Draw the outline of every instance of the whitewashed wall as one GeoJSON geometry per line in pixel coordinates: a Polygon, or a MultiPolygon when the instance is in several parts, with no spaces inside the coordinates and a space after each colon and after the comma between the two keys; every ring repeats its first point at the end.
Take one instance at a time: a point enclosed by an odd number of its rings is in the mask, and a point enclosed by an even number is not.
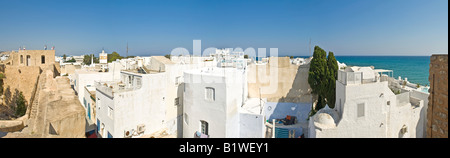
{"type": "Polygon", "coordinates": [[[265,131],[264,118],[263,116],[258,114],[244,113],[240,113],[239,120],[240,118],[239,125],[239,129],[240,134],[239,137],[242,138],[264,138],[265,136],[265,131]]]}
{"type": "Polygon", "coordinates": [[[113,136],[115,138],[120,138],[124,137],[124,132],[133,130],[137,131],[137,126],[141,124],[145,124],[145,132],[142,134],[151,134],[163,128],[165,113],[165,89],[166,80],[164,72],[156,74],[148,74],[139,76],[138,74],[135,78],[142,78],[142,84],[141,88],[122,92],[115,92],[113,99],[97,91],[97,98],[101,99],[101,108],[98,112],[98,119],[105,124],[105,129],[109,131],[113,136]],[[112,118],[108,116],[108,109],[110,106],[113,110],[113,114],[112,118]]]}
{"type": "Polygon", "coordinates": [[[240,137],[239,126],[239,117],[238,108],[242,105],[244,88],[245,84],[242,84],[242,81],[236,81],[236,78],[242,77],[243,73],[234,73],[228,73],[225,75],[208,75],[189,72],[185,72],[184,75],[185,87],[183,112],[188,115],[188,119],[183,121],[183,137],[189,138],[194,136],[194,132],[200,131],[200,120],[208,121],[209,125],[209,135],[213,138],[236,138],[240,137]],[[213,87],[215,90],[215,101],[209,101],[205,100],[205,87],[213,87]],[[193,83],[194,78],[202,80],[200,83],[193,83]]]}
{"type": "Polygon", "coordinates": [[[113,79],[112,73],[96,72],[87,72],[83,70],[80,71],[76,70],[75,75],[75,81],[74,88],[75,90],[78,94],[78,98],[81,103],[83,103],[84,91],[84,87],[88,85],[89,85],[92,87],[94,87],[94,81],[112,81],[113,79]]]}
{"type": "Polygon", "coordinates": [[[414,109],[409,102],[410,100],[408,92],[400,95],[395,95],[387,86],[388,82],[380,82],[364,84],[352,85],[350,84],[346,86],[341,84],[340,82],[336,82],[336,108],[341,117],[341,119],[336,121],[336,127],[327,129],[318,129],[314,127],[313,122],[314,119],[310,119],[309,128],[310,137],[316,137],[320,138],[327,137],[336,137],[341,138],[350,137],[371,138],[384,137],[398,138],[400,130],[404,125],[408,127],[408,133],[403,137],[416,137],[416,128],[420,118],[420,113],[423,103],[422,103],[420,107],[414,109]],[[364,117],[357,117],[357,104],[359,104],[364,102],[364,117]],[[401,98],[406,99],[398,102],[401,98]],[[341,99],[342,105],[338,104],[341,99]],[[390,102],[388,106],[388,101],[390,102]]]}

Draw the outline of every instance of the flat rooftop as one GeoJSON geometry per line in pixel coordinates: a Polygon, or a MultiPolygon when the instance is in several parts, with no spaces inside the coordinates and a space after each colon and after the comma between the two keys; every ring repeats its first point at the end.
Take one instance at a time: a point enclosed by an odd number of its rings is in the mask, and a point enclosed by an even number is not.
{"type": "Polygon", "coordinates": [[[185,73],[194,74],[202,75],[219,76],[227,76],[227,74],[235,73],[238,72],[238,69],[234,68],[226,68],[212,67],[208,67],[206,68],[197,69],[193,70],[189,70],[185,71],[185,73]]]}

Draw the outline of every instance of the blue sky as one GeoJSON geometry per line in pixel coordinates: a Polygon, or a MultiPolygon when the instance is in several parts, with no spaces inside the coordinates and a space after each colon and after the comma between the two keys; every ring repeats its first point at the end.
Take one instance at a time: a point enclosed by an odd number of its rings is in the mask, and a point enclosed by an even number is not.
{"type": "Polygon", "coordinates": [[[55,46],[57,55],[67,54],[76,55],[100,52],[103,47],[108,53],[115,51],[125,56],[127,41],[129,45],[129,55],[139,55],[144,56],[169,54],[174,48],[183,47],[192,52],[192,40],[202,40],[202,50],[209,47],[226,48],[278,48],[280,55],[309,55],[308,47],[310,37],[313,45],[318,45],[328,51],[332,51],[337,55],[413,55],[448,54],[448,0],[156,0],[136,1],[114,0],[39,0],[0,0],[0,51],[16,50],[23,45],[28,49],[43,49],[44,45],[55,46]]]}

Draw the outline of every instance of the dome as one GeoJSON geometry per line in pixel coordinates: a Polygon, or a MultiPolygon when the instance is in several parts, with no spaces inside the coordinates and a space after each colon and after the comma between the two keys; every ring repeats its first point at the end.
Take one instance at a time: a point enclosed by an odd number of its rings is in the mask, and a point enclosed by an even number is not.
{"type": "Polygon", "coordinates": [[[319,124],[327,126],[335,126],[335,124],[334,120],[331,115],[330,115],[327,113],[319,113],[315,118],[315,122],[319,123],[319,124]]]}

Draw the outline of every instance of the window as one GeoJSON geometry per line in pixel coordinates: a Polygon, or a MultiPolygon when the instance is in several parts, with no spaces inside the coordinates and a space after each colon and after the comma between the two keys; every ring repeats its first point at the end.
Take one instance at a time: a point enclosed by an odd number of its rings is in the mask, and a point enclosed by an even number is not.
{"type": "Polygon", "coordinates": [[[86,103],[87,103],[85,98],[83,98],[83,103],[84,107],[86,107],[86,103]]]}
{"type": "Polygon", "coordinates": [[[26,66],[30,66],[31,64],[31,57],[32,56],[28,55],[26,57],[26,66]]]}
{"type": "Polygon", "coordinates": [[[43,54],[41,57],[41,64],[45,64],[45,56],[43,54]]]}
{"type": "Polygon", "coordinates": [[[208,125],[209,127],[208,122],[202,120],[200,121],[201,123],[201,130],[200,128],[201,133],[206,134],[204,135],[208,135],[208,125]]]}
{"type": "Polygon", "coordinates": [[[365,115],[365,104],[363,103],[359,103],[361,104],[357,104],[357,117],[364,117],[365,115]]]}
{"type": "Polygon", "coordinates": [[[108,115],[112,120],[113,116],[113,109],[110,107],[108,107],[108,115]]]}
{"type": "Polygon", "coordinates": [[[215,89],[211,87],[206,87],[205,90],[205,99],[209,101],[214,101],[215,99],[215,89]]]}
{"type": "Polygon", "coordinates": [[[20,58],[20,63],[23,64],[23,55],[21,55],[20,58]]]}
{"type": "Polygon", "coordinates": [[[101,105],[101,101],[100,98],[97,98],[97,103],[96,101],[98,109],[100,110],[101,105]]]}
{"type": "Polygon", "coordinates": [[[174,103],[175,101],[175,106],[178,106],[179,104],[179,97],[175,98],[175,99],[174,103]]]}
{"type": "Polygon", "coordinates": [[[136,84],[139,88],[141,85],[141,78],[136,78],[136,84]]]}
{"type": "Polygon", "coordinates": [[[130,86],[132,83],[132,77],[130,76],[128,76],[128,82],[130,86]]]}
{"type": "Polygon", "coordinates": [[[100,131],[100,120],[97,119],[97,133],[101,132],[100,131]]]}
{"type": "Polygon", "coordinates": [[[184,121],[188,126],[189,124],[188,116],[185,112],[184,114],[184,121]]]}
{"type": "Polygon", "coordinates": [[[390,105],[390,101],[387,101],[387,105],[390,105]]]}
{"type": "Polygon", "coordinates": [[[87,111],[88,109],[87,114],[89,119],[91,119],[90,108],[90,103],[88,103],[87,111]]]}

